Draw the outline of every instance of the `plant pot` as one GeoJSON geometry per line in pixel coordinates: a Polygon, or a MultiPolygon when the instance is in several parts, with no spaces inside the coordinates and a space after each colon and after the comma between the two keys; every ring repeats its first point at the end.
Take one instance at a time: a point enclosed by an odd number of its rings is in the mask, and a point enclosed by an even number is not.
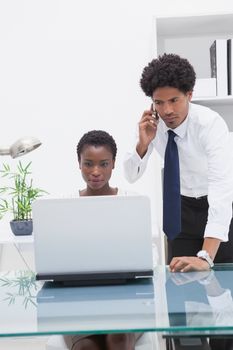
{"type": "Polygon", "coordinates": [[[11,229],[13,233],[13,234],[17,236],[22,235],[31,235],[33,230],[33,224],[32,220],[22,220],[16,221],[18,220],[14,220],[10,221],[10,223],[11,229]]]}

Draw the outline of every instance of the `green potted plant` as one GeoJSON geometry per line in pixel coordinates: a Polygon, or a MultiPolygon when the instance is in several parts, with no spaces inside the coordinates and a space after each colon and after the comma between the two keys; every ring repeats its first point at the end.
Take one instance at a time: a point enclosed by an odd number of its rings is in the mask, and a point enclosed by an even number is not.
{"type": "Polygon", "coordinates": [[[7,164],[3,164],[3,168],[0,172],[2,178],[7,178],[12,184],[4,187],[0,187],[0,194],[4,196],[0,200],[0,220],[8,212],[13,213],[13,220],[10,221],[11,231],[16,235],[28,235],[32,234],[33,229],[32,216],[32,209],[31,205],[33,201],[47,192],[39,188],[33,187],[30,168],[31,162],[25,165],[20,161],[19,161],[17,165],[16,171],[12,171],[10,166],[7,164]]]}

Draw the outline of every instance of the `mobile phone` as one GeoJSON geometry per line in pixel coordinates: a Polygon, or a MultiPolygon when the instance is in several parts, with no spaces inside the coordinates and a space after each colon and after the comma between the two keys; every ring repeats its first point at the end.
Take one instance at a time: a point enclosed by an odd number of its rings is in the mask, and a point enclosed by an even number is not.
{"type": "Polygon", "coordinates": [[[156,120],[157,122],[159,120],[159,116],[157,111],[156,111],[154,103],[153,104],[152,102],[151,107],[152,114],[156,120]]]}

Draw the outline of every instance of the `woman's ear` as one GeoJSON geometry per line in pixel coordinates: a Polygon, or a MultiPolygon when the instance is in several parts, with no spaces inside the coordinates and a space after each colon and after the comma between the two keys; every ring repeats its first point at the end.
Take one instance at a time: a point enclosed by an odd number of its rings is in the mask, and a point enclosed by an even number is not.
{"type": "Polygon", "coordinates": [[[116,168],[115,167],[115,160],[114,158],[113,163],[112,169],[116,168]]]}
{"type": "Polygon", "coordinates": [[[82,162],[78,161],[79,167],[80,170],[81,168],[81,163],[82,162]]]}

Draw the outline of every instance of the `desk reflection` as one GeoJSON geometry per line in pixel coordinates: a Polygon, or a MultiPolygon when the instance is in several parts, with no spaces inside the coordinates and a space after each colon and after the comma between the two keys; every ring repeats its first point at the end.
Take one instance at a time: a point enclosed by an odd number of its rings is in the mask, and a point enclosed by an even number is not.
{"type": "Polygon", "coordinates": [[[84,331],[89,332],[93,331],[96,333],[108,330],[123,330],[132,329],[139,330],[155,324],[154,287],[152,279],[142,279],[122,285],[108,286],[82,287],[65,287],[48,281],[39,292],[37,298],[38,331],[43,331],[54,326],[54,330],[59,331],[59,327],[70,332],[80,332],[84,331]],[[95,326],[98,322],[98,327],[95,326]]]}
{"type": "Polygon", "coordinates": [[[222,327],[226,329],[233,326],[233,303],[232,296],[233,290],[232,267],[227,268],[227,265],[221,272],[216,265],[216,270],[205,271],[201,272],[177,273],[167,273],[166,289],[170,327],[193,327],[197,330],[208,328],[222,327]]]}

